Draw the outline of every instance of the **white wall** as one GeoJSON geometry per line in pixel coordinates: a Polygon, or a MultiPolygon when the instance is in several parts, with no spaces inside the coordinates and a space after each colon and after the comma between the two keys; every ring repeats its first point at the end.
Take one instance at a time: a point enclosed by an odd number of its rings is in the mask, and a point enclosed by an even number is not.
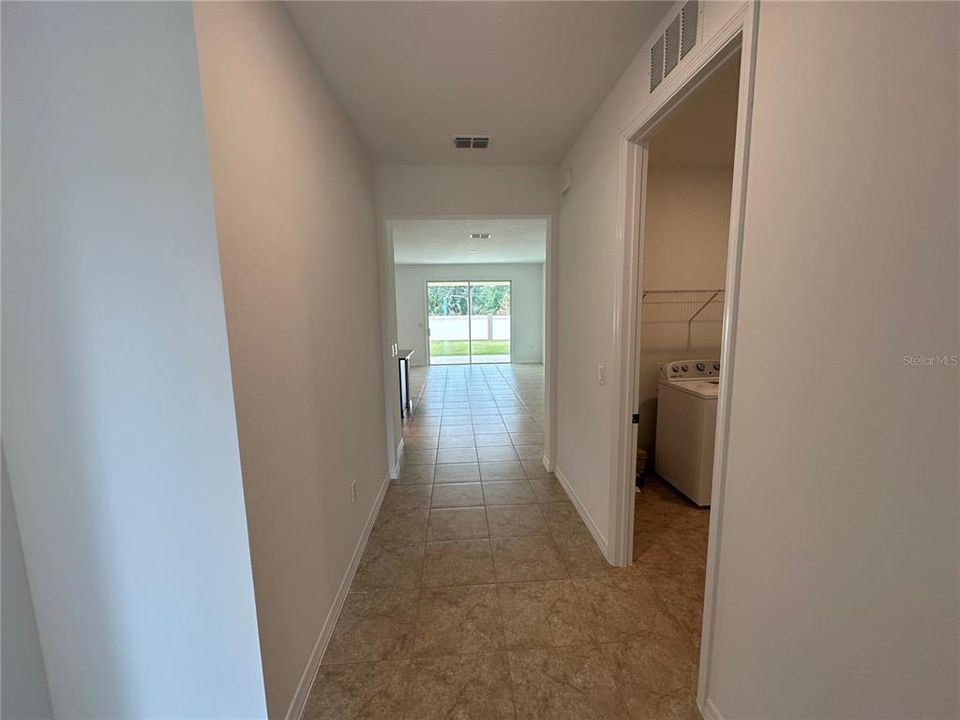
{"type": "Polygon", "coordinates": [[[3,442],[54,712],[57,717],[264,717],[265,704],[210,183],[207,169],[194,30],[189,5],[160,3],[5,3],[2,8],[3,360],[3,442]]]}
{"type": "Polygon", "coordinates": [[[958,526],[958,367],[905,365],[904,356],[959,354],[958,219],[958,8],[957,4],[765,3],[761,5],[732,409],[713,651],[708,694],[724,718],[957,718],[958,706],[958,526]],[[770,368],[790,368],[787,384],[770,368]]]}
{"type": "Polygon", "coordinates": [[[431,264],[427,265],[396,265],[397,322],[400,347],[414,348],[416,352],[412,365],[426,365],[427,354],[425,289],[427,280],[511,280],[511,314],[512,336],[511,341],[512,363],[541,363],[543,359],[543,264],[431,264]]]}
{"type": "Polygon", "coordinates": [[[556,210],[559,197],[559,175],[556,166],[425,166],[403,165],[399,166],[380,166],[376,168],[377,209],[381,217],[406,216],[452,216],[475,217],[548,216],[556,210]]]}
{"type": "Polygon", "coordinates": [[[271,716],[280,717],[289,709],[320,633],[333,630],[335,602],[387,474],[378,298],[375,286],[378,271],[372,169],[365,153],[302,42],[282,3],[197,3],[195,13],[243,471],[268,703],[271,716]],[[351,483],[357,482],[358,501],[351,505],[351,483]]]}
{"type": "Polygon", "coordinates": [[[713,168],[663,167],[651,166],[648,171],[647,196],[643,267],[643,289],[649,290],[692,289],[715,289],[724,287],[726,265],[727,237],[729,228],[732,168],[713,168]]]}
{"type": "Polygon", "coordinates": [[[0,663],[0,674],[3,678],[0,701],[0,715],[7,720],[53,718],[53,713],[37,628],[35,614],[5,460],[0,458],[0,469],[2,476],[0,500],[2,539],[2,597],[0,601],[0,636],[2,640],[2,659],[0,663]]]}

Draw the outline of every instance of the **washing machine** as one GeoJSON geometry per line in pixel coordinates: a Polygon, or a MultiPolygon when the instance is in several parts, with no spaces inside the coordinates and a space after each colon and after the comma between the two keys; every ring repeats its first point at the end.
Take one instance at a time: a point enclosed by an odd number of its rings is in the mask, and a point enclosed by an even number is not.
{"type": "Polygon", "coordinates": [[[655,467],[657,473],[679,491],[699,506],[709,506],[711,501],[712,478],[720,368],[719,359],[683,360],[666,363],[660,367],[658,390],[655,467]]]}

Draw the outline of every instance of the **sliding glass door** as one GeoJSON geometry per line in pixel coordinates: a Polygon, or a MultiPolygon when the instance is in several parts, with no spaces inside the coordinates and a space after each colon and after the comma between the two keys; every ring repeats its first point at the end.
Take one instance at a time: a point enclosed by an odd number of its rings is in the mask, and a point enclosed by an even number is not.
{"type": "Polygon", "coordinates": [[[426,288],[429,364],[509,363],[511,359],[511,285],[509,281],[429,281],[426,288]]]}

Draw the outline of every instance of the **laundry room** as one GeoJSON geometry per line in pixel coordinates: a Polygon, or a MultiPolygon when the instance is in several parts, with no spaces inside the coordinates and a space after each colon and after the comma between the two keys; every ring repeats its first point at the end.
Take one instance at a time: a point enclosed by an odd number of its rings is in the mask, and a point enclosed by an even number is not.
{"type": "Polygon", "coordinates": [[[699,569],[705,561],[719,382],[728,244],[738,101],[739,54],[726,61],[671,113],[648,140],[643,225],[637,376],[640,414],[637,430],[637,486],[635,514],[634,561],[639,563],[656,559],[699,569]]]}

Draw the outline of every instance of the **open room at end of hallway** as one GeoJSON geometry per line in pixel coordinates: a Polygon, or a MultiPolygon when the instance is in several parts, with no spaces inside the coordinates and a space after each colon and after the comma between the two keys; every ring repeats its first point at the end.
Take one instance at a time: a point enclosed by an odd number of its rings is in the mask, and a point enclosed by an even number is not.
{"type": "Polygon", "coordinates": [[[397,321],[397,339],[400,347],[413,349],[412,366],[487,362],[543,364],[545,360],[546,282],[546,220],[534,218],[512,219],[477,218],[452,220],[393,220],[388,223],[394,251],[394,280],[397,321]]]}

